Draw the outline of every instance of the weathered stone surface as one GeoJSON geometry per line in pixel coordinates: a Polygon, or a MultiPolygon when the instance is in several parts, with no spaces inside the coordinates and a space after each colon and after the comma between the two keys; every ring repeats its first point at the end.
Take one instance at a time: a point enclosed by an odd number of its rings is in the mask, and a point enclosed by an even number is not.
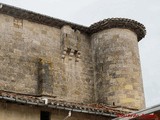
{"type": "MultiPolygon", "coordinates": [[[[62,54],[61,44],[61,29],[59,29],[31,22],[24,20],[15,20],[15,18],[6,15],[0,14],[0,49],[0,85],[1,83],[0,89],[30,94],[38,94],[54,96],[58,100],[62,100],[74,102],[93,102],[93,74],[93,70],[91,56],[91,49],[89,39],[87,35],[81,34],[80,37],[83,49],[78,48],[81,54],[81,58],[76,63],[77,57],[68,55],[63,59],[61,58],[62,54]],[[40,66],[44,69],[39,70],[39,59],[45,62],[40,66]],[[14,24],[22,25],[24,26],[18,27],[14,24]],[[22,24],[18,23],[22,21],[22,24]],[[41,75],[37,74],[41,73],[41,75]],[[37,84],[42,83],[39,85],[37,84]],[[69,58],[72,57],[72,59],[69,58]]],[[[73,55],[79,55],[75,51],[73,55]]],[[[76,32],[77,35],[80,32],[76,32]]],[[[73,45],[73,50],[75,47],[73,45]]],[[[72,41],[74,42],[74,38],[72,41]]]]}
{"type": "MultiPolygon", "coordinates": [[[[0,14],[0,85],[0,89],[28,94],[48,95],[53,97],[55,100],[59,100],[71,102],[78,102],[85,103],[100,102],[112,105],[118,105],[136,108],[142,108],[144,105],[144,99],[138,51],[137,36],[133,31],[123,28],[111,28],[105,23],[107,25],[106,30],[99,29],[98,32],[92,35],[79,30],[78,31],[74,25],[74,29],[67,25],[62,26],[62,28],[44,25],[22,19],[18,19],[4,14],[0,14]]],[[[139,39],[145,35],[145,30],[142,30],[143,34],[139,39]]],[[[131,26],[127,21],[127,25],[131,26]]],[[[137,21],[135,25],[139,25],[137,21]]],[[[97,27],[91,26],[95,29],[97,27]]]]}
{"type": "Polygon", "coordinates": [[[105,30],[94,34],[92,36],[92,45],[95,67],[95,85],[97,89],[96,94],[97,102],[102,102],[102,103],[119,105],[124,106],[129,106],[135,108],[140,109],[144,107],[144,98],[142,80],[141,76],[141,72],[139,58],[138,46],[137,41],[137,37],[135,33],[129,30],[125,29],[116,28],[112,28],[112,29],[105,30]]]}

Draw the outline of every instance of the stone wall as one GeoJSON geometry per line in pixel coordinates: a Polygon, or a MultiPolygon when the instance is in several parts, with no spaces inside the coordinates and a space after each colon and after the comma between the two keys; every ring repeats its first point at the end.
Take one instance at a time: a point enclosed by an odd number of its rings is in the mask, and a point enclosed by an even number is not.
{"type": "MultiPolygon", "coordinates": [[[[75,45],[69,44],[67,53],[64,59],[63,55],[64,49],[63,50],[62,36],[63,30],[58,28],[50,27],[45,25],[39,24],[25,20],[19,19],[9,16],[0,13],[0,75],[0,89],[18,92],[21,93],[32,94],[49,95],[53,96],[58,100],[65,100],[71,102],[92,102],[93,98],[93,71],[91,55],[91,50],[89,38],[88,36],[84,34],[79,32],[77,33],[80,40],[80,47],[71,54],[70,48],[75,45]]],[[[75,30],[71,30],[74,32],[75,30]]]]}
{"type": "MultiPolygon", "coordinates": [[[[144,107],[144,98],[139,59],[137,34],[128,29],[110,28],[110,25],[104,30],[98,27],[106,27],[102,25],[94,28],[94,25],[90,27],[91,31],[97,30],[102,31],[93,34],[91,36],[69,26],[65,25],[61,28],[52,27],[21,19],[15,18],[4,14],[0,14],[0,85],[0,89],[21,93],[48,96],[52,96],[56,100],[62,100],[70,102],[90,103],[94,102],[103,103],[111,105],[118,105],[136,108],[140,109],[144,107]]],[[[136,29],[136,32],[140,34],[143,33],[139,40],[145,35],[145,29],[139,33],[139,29],[128,22],[127,25],[132,28],[136,29]]],[[[126,24],[122,21],[127,21],[122,19],[120,23],[114,23],[113,26],[117,24],[124,27],[123,24],[126,24]]],[[[139,25],[139,23],[133,23],[134,24],[139,25]]]]}
{"type": "Polygon", "coordinates": [[[144,108],[144,96],[140,64],[139,56],[138,47],[137,35],[133,32],[127,29],[113,28],[112,29],[104,30],[100,32],[96,33],[92,35],[92,42],[93,54],[95,66],[95,86],[97,90],[96,92],[96,96],[97,102],[107,103],[106,104],[130,107],[139,109],[144,108]]]}
{"type": "MultiPolygon", "coordinates": [[[[18,105],[14,104],[2,103],[0,101],[0,120],[40,120],[40,117],[41,111],[46,111],[50,113],[50,120],[62,120],[67,116],[69,111],[60,110],[54,109],[49,109],[37,107],[30,106],[18,105]]],[[[67,120],[109,120],[113,119],[111,117],[95,115],[91,114],[80,113],[72,112],[71,115],[67,120]]]]}
{"type": "MultiPolygon", "coordinates": [[[[109,117],[100,115],[88,114],[83,113],[71,112],[71,117],[70,117],[66,120],[109,120],[113,119],[113,117],[109,117]]],[[[52,110],[51,119],[52,120],[62,120],[67,116],[69,111],[58,110],[54,110],[53,112],[52,110]]]]}
{"type": "Polygon", "coordinates": [[[39,110],[36,108],[30,106],[30,107],[25,106],[21,105],[8,104],[4,102],[5,103],[1,103],[0,101],[0,120],[40,120],[40,110],[39,110]]]}

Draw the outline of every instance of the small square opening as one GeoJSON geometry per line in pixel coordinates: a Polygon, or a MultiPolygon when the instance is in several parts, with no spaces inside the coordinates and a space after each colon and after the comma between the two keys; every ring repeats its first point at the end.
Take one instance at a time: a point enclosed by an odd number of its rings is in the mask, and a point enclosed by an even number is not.
{"type": "Polygon", "coordinates": [[[50,120],[50,112],[45,111],[41,111],[40,118],[40,120],[50,120]]]}

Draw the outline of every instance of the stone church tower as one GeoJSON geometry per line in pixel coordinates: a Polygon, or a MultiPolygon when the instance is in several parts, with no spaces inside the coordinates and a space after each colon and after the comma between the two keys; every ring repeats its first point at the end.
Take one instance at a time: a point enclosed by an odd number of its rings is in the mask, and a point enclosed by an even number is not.
{"type": "Polygon", "coordinates": [[[105,19],[99,22],[93,24],[89,27],[84,26],[58,19],[36,13],[11,6],[3,4],[0,4],[0,116],[4,116],[3,120],[9,115],[13,117],[17,120],[21,120],[21,116],[25,118],[24,120],[39,120],[41,115],[41,120],[47,116],[47,120],[61,120],[66,117],[66,112],[71,111],[74,113],[72,117],[75,120],[78,118],[84,120],[93,119],[102,120],[116,118],[118,113],[124,113],[141,109],[145,107],[143,86],[141,73],[140,62],[138,47],[138,42],[145,36],[146,32],[144,25],[134,20],[123,18],[117,18],[105,19]],[[21,109],[17,109],[19,105],[21,109]]]}

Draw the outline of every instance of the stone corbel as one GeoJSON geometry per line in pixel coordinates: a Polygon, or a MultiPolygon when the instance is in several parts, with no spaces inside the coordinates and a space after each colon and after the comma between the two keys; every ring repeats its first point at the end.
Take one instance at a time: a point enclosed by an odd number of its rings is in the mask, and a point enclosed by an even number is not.
{"type": "Polygon", "coordinates": [[[72,48],[69,53],[69,60],[72,60],[73,57],[75,52],[72,48]]]}
{"type": "Polygon", "coordinates": [[[65,57],[67,53],[67,48],[64,48],[62,54],[62,59],[65,59],[65,57]]]}
{"type": "Polygon", "coordinates": [[[81,54],[81,52],[79,51],[77,51],[76,56],[76,62],[79,62],[81,54]]]}

